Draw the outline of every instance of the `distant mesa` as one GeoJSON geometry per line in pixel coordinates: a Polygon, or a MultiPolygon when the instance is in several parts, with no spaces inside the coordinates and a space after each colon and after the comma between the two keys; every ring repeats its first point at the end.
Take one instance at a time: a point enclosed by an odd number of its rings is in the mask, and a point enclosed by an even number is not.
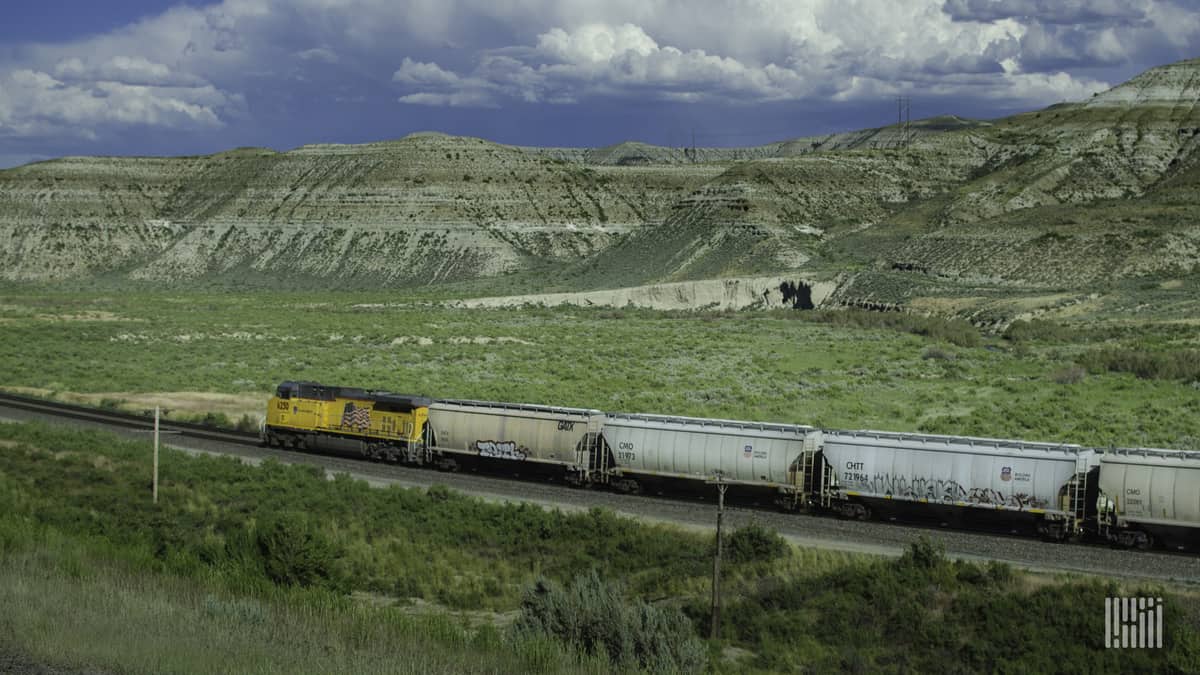
{"type": "Polygon", "coordinates": [[[1191,279],[1200,269],[1200,65],[1200,59],[1155,68],[1085,102],[1064,104],[990,121],[943,115],[855,131],[786,139],[748,147],[668,147],[632,140],[597,148],[520,147],[430,130],[367,145],[311,144],[285,152],[251,146],[188,158],[82,157],[51,160],[0,171],[0,282],[263,288],[412,288],[448,284],[455,297],[503,296],[503,302],[550,302],[667,307],[849,307],[951,313],[993,323],[1040,308],[1034,300],[1004,304],[998,297],[1046,298],[1047,311],[1080,311],[1090,303],[1063,304],[1098,288],[1154,288],[1161,278],[1191,279]]]}

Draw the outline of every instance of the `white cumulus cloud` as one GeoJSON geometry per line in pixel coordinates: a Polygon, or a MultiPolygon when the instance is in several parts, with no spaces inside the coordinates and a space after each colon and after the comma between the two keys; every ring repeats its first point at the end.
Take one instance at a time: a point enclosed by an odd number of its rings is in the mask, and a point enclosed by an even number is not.
{"type": "MultiPolygon", "coordinates": [[[[531,102],[576,102],[589,97],[632,97],[694,102],[715,101],[746,103],[795,100],[817,97],[832,101],[850,101],[921,90],[988,98],[1006,97],[1036,104],[1062,101],[1106,88],[1106,83],[1061,72],[1026,72],[1020,67],[1019,50],[1028,29],[1008,19],[966,28],[945,13],[932,13],[941,20],[926,26],[929,34],[916,42],[903,36],[880,40],[850,22],[827,21],[803,24],[789,35],[788,50],[775,62],[710,53],[704,49],[661,44],[641,26],[625,23],[616,25],[588,23],[571,30],[557,26],[536,36],[533,43],[486,51],[473,69],[460,75],[437,64],[405,60],[392,80],[407,87],[402,101],[450,105],[495,104],[506,97],[531,102]]],[[[1091,48],[1096,52],[1112,48],[1112,41],[1101,41],[1091,48]]],[[[877,21],[902,20],[897,13],[877,21]]]]}
{"type": "Polygon", "coordinates": [[[791,101],[810,107],[841,101],[867,101],[899,93],[942,96],[970,102],[1002,101],[1007,108],[1032,107],[1087,95],[1106,86],[1105,77],[1192,56],[1200,42],[1200,14],[1191,0],[651,0],[222,0],[207,5],[181,5],[110,31],[70,41],[8,45],[0,53],[0,137],[9,138],[105,137],[146,127],[187,130],[226,128],[271,113],[271,121],[306,118],[313,99],[350,106],[368,101],[428,107],[504,107],[510,103],[569,105],[597,100],[737,104],[791,101]]]}
{"type": "Polygon", "coordinates": [[[21,136],[60,133],[94,139],[98,125],[141,125],[186,128],[222,126],[217,111],[232,103],[226,95],[210,86],[198,87],[151,86],[103,80],[83,85],[64,82],[46,73],[25,69],[10,72],[0,79],[0,97],[5,103],[0,109],[0,135],[21,136]]]}

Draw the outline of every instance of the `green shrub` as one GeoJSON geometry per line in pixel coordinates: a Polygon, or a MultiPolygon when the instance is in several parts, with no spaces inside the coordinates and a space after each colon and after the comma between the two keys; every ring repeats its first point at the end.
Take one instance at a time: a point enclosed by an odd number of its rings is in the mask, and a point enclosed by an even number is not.
{"type": "Polygon", "coordinates": [[[982,341],[979,331],[967,321],[953,318],[949,319],[933,316],[924,316],[902,312],[877,312],[855,309],[845,310],[823,310],[799,312],[794,316],[803,319],[842,327],[877,328],[889,329],[919,335],[946,342],[962,347],[975,347],[981,345],[982,341]]]}
{"type": "Polygon", "coordinates": [[[229,428],[233,426],[228,418],[224,413],[216,412],[209,412],[199,419],[199,423],[208,426],[229,428]]]}
{"type": "Polygon", "coordinates": [[[925,349],[922,353],[921,358],[925,360],[942,360],[951,361],[955,359],[955,354],[936,346],[932,346],[925,349]]]}
{"type": "Polygon", "coordinates": [[[258,418],[250,414],[244,414],[238,421],[234,427],[236,430],[244,432],[258,432],[260,427],[260,423],[258,418]]]}
{"type": "Polygon", "coordinates": [[[946,564],[945,547],[941,542],[936,542],[921,534],[918,539],[909,546],[902,555],[900,561],[902,565],[909,565],[922,569],[936,569],[946,564]]]}
{"type": "Polygon", "coordinates": [[[277,584],[302,587],[317,586],[337,587],[339,580],[335,568],[337,554],[335,548],[316,527],[309,524],[304,514],[296,512],[284,512],[258,525],[256,542],[267,576],[277,584]]]}
{"type": "Polygon", "coordinates": [[[1053,381],[1059,384],[1076,384],[1083,381],[1086,378],[1087,372],[1083,367],[1076,365],[1073,365],[1057,370],[1052,376],[1053,381]]]}
{"type": "Polygon", "coordinates": [[[706,666],[706,651],[688,619],[679,610],[659,608],[641,601],[626,602],[620,585],[604,581],[594,569],[588,573],[577,577],[565,589],[546,579],[539,580],[530,588],[521,604],[520,614],[512,629],[514,641],[520,642],[547,635],[588,655],[602,654],[607,656],[613,666],[622,670],[639,669],[655,672],[699,672],[706,666]]]}
{"type": "Polygon", "coordinates": [[[788,555],[791,549],[784,538],[776,532],[766,528],[756,523],[752,523],[736,530],[732,535],[727,537],[725,548],[730,561],[736,563],[763,562],[774,560],[788,555]]]}
{"type": "Polygon", "coordinates": [[[1036,341],[1057,342],[1071,342],[1076,340],[1079,332],[1068,327],[1047,320],[1018,320],[1011,323],[1002,335],[1005,339],[1015,343],[1036,341]]]}
{"type": "Polygon", "coordinates": [[[110,410],[115,411],[120,409],[127,401],[124,399],[111,398],[105,397],[99,403],[99,408],[106,410],[110,410]]]}
{"type": "Polygon", "coordinates": [[[988,578],[994,583],[1001,585],[1007,584],[1012,581],[1014,575],[1013,569],[1009,564],[997,561],[988,561],[986,571],[988,578]]]}
{"type": "Polygon", "coordinates": [[[1160,380],[1181,380],[1185,382],[1200,380],[1200,350],[1188,349],[1169,351],[1152,351],[1137,349],[1120,348],[1092,351],[1082,356],[1081,363],[1091,372],[1121,372],[1132,373],[1141,379],[1160,380]]]}

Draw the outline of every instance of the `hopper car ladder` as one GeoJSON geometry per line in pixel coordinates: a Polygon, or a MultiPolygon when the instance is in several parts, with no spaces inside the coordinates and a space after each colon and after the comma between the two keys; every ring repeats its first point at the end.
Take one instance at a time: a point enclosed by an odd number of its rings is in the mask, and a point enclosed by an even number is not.
{"type": "Polygon", "coordinates": [[[807,498],[815,493],[818,505],[822,507],[829,507],[830,503],[828,466],[823,460],[818,458],[820,447],[811,435],[804,440],[804,446],[799,459],[799,476],[794,477],[793,483],[798,490],[797,500],[807,503],[807,498]]]}
{"type": "Polygon", "coordinates": [[[1070,517],[1068,523],[1071,535],[1078,534],[1086,514],[1086,499],[1089,469],[1087,460],[1082,458],[1076,461],[1076,471],[1069,488],[1069,507],[1070,517]]]}
{"type": "Polygon", "coordinates": [[[609,453],[606,449],[602,434],[603,420],[594,418],[589,418],[585,440],[585,450],[589,458],[586,469],[585,482],[604,484],[608,483],[609,477],[609,453]]]}

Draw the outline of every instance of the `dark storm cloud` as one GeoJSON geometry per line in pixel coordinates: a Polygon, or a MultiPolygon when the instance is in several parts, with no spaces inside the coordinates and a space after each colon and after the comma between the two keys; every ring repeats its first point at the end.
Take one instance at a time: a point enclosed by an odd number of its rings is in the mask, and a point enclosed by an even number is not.
{"type": "Polygon", "coordinates": [[[915,95],[941,112],[1008,111],[1086,97],[1146,67],[1196,55],[1200,20],[1187,2],[1160,0],[908,0],[607,0],[224,0],[204,6],[182,6],[95,35],[27,44],[0,44],[0,156],[17,157],[111,151],[193,152],[242,144],[293,146],[312,141],[373,140],[427,127],[540,142],[588,142],[669,130],[679,116],[763,128],[786,108],[808,120],[847,120],[846,109],[883,110],[896,95],[915,95]]]}
{"type": "Polygon", "coordinates": [[[1064,24],[1071,25],[1101,23],[1111,25],[1118,22],[1129,23],[1141,21],[1146,18],[1145,6],[1151,3],[1134,0],[946,0],[944,10],[956,21],[990,22],[1006,19],[1023,19],[1042,24],[1064,24]]]}

